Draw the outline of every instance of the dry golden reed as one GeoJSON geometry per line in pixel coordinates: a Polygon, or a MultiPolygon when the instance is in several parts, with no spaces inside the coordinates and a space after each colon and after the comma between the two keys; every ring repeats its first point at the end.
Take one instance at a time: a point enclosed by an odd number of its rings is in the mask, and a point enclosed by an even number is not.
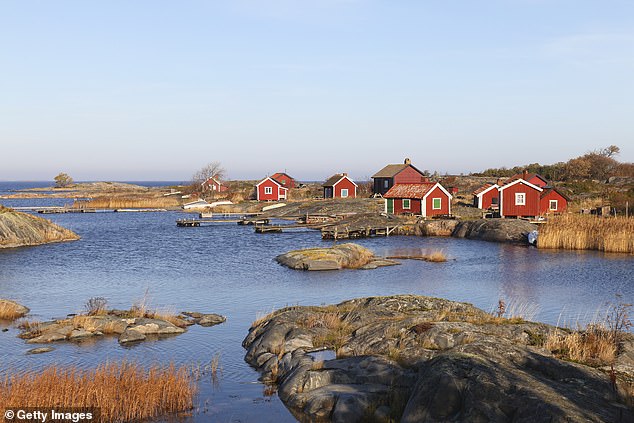
{"type": "Polygon", "coordinates": [[[173,197],[140,198],[131,196],[132,197],[96,197],[89,201],[81,204],[83,208],[110,209],[133,208],[170,208],[179,207],[180,204],[177,198],[173,197]]]}
{"type": "Polygon", "coordinates": [[[11,302],[0,301],[0,320],[14,320],[20,318],[25,314],[20,310],[19,306],[11,302]]]}
{"type": "Polygon", "coordinates": [[[42,370],[0,377],[0,413],[11,406],[49,408],[56,407],[99,408],[101,415],[101,421],[129,422],[155,418],[164,415],[192,409],[197,387],[190,373],[183,367],[170,366],[165,368],[153,366],[146,370],[137,364],[126,362],[120,363],[106,363],[93,370],[83,370],[72,367],[65,368],[53,365],[42,370]]]}
{"type": "Polygon", "coordinates": [[[537,244],[538,248],[578,250],[596,250],[608,252],[634,254],[634,217],[613,217],[605,218],[593,216],[569,214],[550,218],[547,224],[542,225],[540,229],[537,244]]]}
{"type": "Polygon", "coordinates": [[[587,327],[585,331],[573,331],[569,333],[552,331],[546,338],[544,348],[550,351],[557,357],[569,360],[594,366],[599,366],[613,363],[618,353],[618,344],[615,338],[615,333],[609,330],[602,325],[593,324],[587,327]]]}

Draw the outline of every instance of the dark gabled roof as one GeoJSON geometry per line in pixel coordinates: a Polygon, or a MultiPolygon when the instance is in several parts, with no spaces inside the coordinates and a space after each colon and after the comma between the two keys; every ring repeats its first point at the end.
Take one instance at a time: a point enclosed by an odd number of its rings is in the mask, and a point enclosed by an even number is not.
{"type": "Polygon", "coordinates": [[[422,172],[414,166],[410,164],[389,164],[371,177],[374,178],[391,178],[395,176],[402,171],[408,167],[412,168],[422,176],[424,176],[422,172]]]}
{"type": "Polygon", "coordinates": [[[428,183],[404,184],[397,184],[390,188],[383,196],[385,198],[422,198],[437,184],[434,182],[426,182],[428,183]]]}
{"type": "Polygon", "coordinates": [[[543,192],[541,193],[540,198],[543,198],[551,192],[553,192],[553,191],[557,193],[561,196],[567,201],[571,201],[569,197],[560,190],[555,187],[547,186],[543,188],[543,192]]]}
{"type": "Polygon", "coordinates": [[[340,173],[342,174],[336,174],[327,179],[322,186],[325,187],[332,187],[344,178],[346,178],[350,181],[355,185],[357,184],[346,174],[340,173]]]}

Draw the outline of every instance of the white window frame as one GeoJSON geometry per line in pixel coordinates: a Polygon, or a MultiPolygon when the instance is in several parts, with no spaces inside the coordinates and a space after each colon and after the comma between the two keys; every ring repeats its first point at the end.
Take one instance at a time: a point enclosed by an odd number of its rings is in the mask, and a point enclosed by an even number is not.
{"type": "Polygon", "coordinates": [[[438,198],[438,197],[436,198],[432,198],[432,210],[441,210],[442,208],[442,198],[438,198]],[[439,206],[437,207],[436,208],[435,202],[437,199],[439,203],[438,202],[439,206]]]}
{"type": "Polygon", "coordinates": [[[389,181],[390,180],[386,179],[384,181],[384,188],[388,188],[389,186],[389,181]]]}
{"type": "Polygon", "coordinates": [[[550,211],[554,211],[558,210],[558,200],[549,200],[549,209],[550,211]],[[553,206],[554,203],[554,208],[553,206]]]}
{"type": "Polygon", "coordinates": [[[349,190],[347,189],[341,189],[341,194],[340,194],[342,198],[347,198],[349,195],[349,190]]]}
{"type": "Polygon", "coordinates": [[[515,193],[515,205],[518,206],[525,206],[526,204],[526,193],[522,193],[515,193]]]}
{"type": "Polygon", "coordinates": [[[411,208],[411,199],[403,199],[402,202],[402,206],[404,210],[410,210],[411,208]],[[406,205],[407,203],[407,207],[406,205]]]}
{"type": "Polygon", "coordinates": [[[267,186],[268,187],[264,187],[264,194],[267,195],[272,195],[273,193],[273,187],[267,186]]]}

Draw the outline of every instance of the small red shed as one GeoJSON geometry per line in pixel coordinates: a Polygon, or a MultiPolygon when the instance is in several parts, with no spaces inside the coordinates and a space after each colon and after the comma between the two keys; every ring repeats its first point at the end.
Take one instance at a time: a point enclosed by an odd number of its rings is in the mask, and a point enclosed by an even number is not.
{"type": "Polygon", "coordinates": [[[357,188],[357,184],[352,179],[348,177],[347,173],[342,173],[340,174],[336,174],[330,177],[323,185],[324,198],[356,198],[357,188]]]}
{"type": "Polygon", "coordinates": [[[499,189],[500,211],[500,217],[537,217],[540,213],[540,197],[543,189],[522,179],[517,179],[503,185],[499,189]]]}
{"type": "Polygon", "coordinates": [[[491,183],[487,183],[478,189],[473,192],[473,203],[474,207],[481,209],[486,209],[493,208],[497,209],[499,206],[499,185],[491,183]]]}
{"type": "Polygon", "coordinates": [[[295,179],[291,177],[287,174],[283,172],[279,172],[272,175],[271,178],[275,180],[282,186],[289,189],[291,188],[295,188],[296,187],[296,183],[295,179]]]}
{"type": "Polygon", "coordinates": [[[414,184],[396,184],[384,194],[385,202],[385,212],[389,214],[402,214],[409,213],[421,215],[425,217],[440,215],[451,215],[451,202],[452,196],[440,183],[427,182],[414,184]]]}
{"type": "Polygon", "coordinates": [[[569,199],[568,197],[556,188],[552,187],[546,187],[542,193],[540,197],[540,215],[553,214],[558,214],[562,213],[566,210],[569,199]]]}
{"type": "Polygon", "coordinates": [[[288,189],[284,187],[277,181],[270,177],[268,177],[256,184],[256,199],[259,201],[275,201],[286,200],[288,197],[288,189]]]}
{"type": "Polygon", "coordinates": [[[201,192],[207,192],[218,193],[227,191],[228,187],[224,186],[220,181],[213,177],[211,177],[201,183],[201,192]]]}

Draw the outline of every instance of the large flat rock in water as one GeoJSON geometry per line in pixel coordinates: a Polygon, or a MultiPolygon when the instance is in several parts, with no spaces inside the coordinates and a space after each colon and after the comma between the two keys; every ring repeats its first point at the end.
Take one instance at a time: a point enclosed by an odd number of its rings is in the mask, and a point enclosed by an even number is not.
{"type": "MultiPolygon", "coordinates": [[[[618,372],[616,383],[612,383],[609,367],[605,370],[556,358],[543,342],[551,335],[563,335],[568,332],[545,324],[496,317],[469,304],[422,296],[402,295],[398,296],[362,298],[324,307],[291,307],[279,310],[254,324],[243,342],[247,362],[260,371],[264,382],[277,385],[279,397],[300,421],[367,422],[633,422],[634,413],[625,400],[627,381],[634,373],[624,376],[618,372]],[[316,352],[325,348],[332,354],[318,356],[316,352]]],[[[618,367],[633,369],[634,359],[630,356],[634,337],[629,334],[617,361],[618,367]]]]}
{"type": "Polygon", "coordinates": [[[39,245],[49,243],[76,240],[80,238],[77,234],[50,221],[39,217],[5,208],[0,205],[0,248],[8,248],[39,245]]]}
{"type": "Polygon", "coordinates": [[[480,219],[476,220],[459,222],[454,230],[452,236],[460,238],[476,239],[488,241],[518,243],[527,243],[527,234],[537,229],[537,225],[531,223],[520,219],[480,219]]]}
{"type": "Polygon", "coordinates": [[[324,270],[337,270],[345,268],[358,269],[373,263],[377,264],[373,267],[395,264],[397,263],[377,259],[371,250],[353,243],[347,243],[328,248],[313,248],[293,251],[277,256],[276,259],[279,263],[293,269],[317,271],[324,270]]]}

